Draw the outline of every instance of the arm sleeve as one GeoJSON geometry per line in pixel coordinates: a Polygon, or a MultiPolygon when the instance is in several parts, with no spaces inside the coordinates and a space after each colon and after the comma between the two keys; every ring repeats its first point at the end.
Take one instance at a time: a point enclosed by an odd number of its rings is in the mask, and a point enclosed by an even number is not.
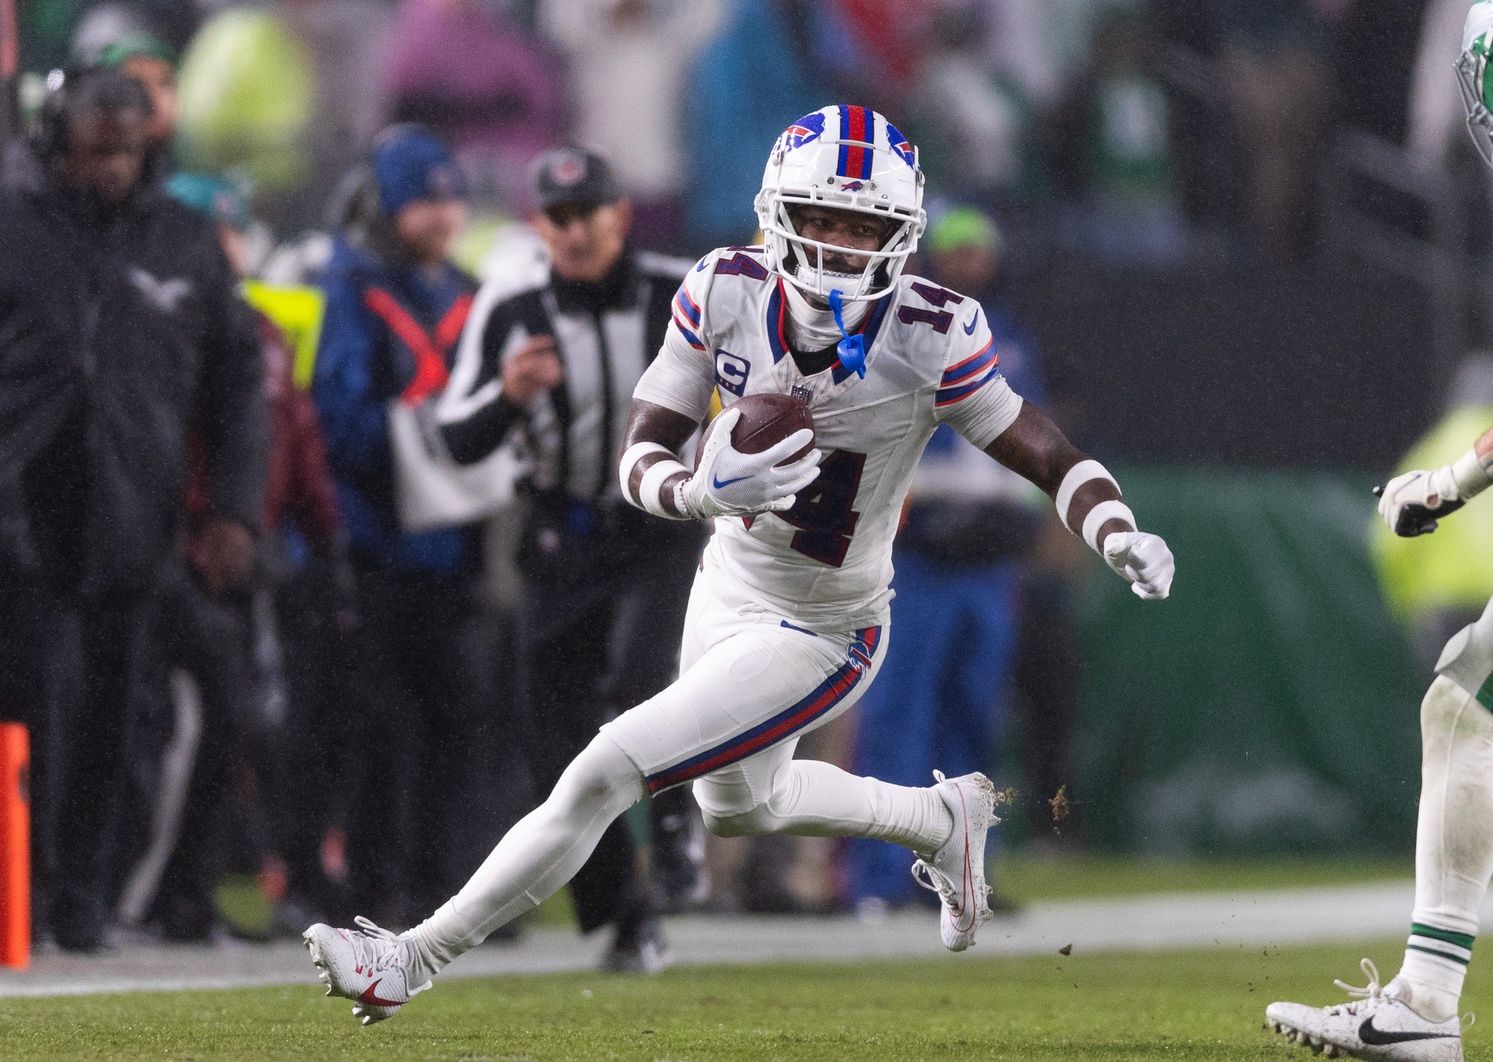
{"type": "MultiPolygon", "coordinates": [[[[701,422],[708,412],[715,381],[714,368],[706,343],[704,307],[707,303],[710,271],[696,266],[680,285],[671,306],[671,316],[660,351],[635,388],[634,398],[671,409],[701,422]]],[[[701,265],[712,262],[708,255],[701,265]]]]}
{"type": "Polygon", "coordinates": [[[951,329],[952,341],[944,370],[934,393],[935,417],[942,423],[948,423],[978,448],[984,449],[1014,421],[1021,409],[1022,399],[1008,384],[1000,371],[996,343],[982,312],[979,327],[968,337],[959,326],[951,329]]]}
{"type": "Polygon", "coordinates": [[[524,408],[508,400],[502,392],[502,367],[506,355],[529,335],[551,331],[547,322],[524,321],[512,302],[500,300],[497,290],[489,283],[479,293],[461,337],[448,382],[436,405],[436,421],[451,457],[462,465],[478,462],[494,451],[527,415],[524,408]]]}
{"type": "Polygon", "coordinates": [[[209,306],[197,400],[205,452],[208,496],[214,513],[257,531],[263,524],[268,467],[269,419],[264,383],[264,368],[254,316],[240,293],[230,267],[213,234],[205,233],[203,239],[210,239],[213,258],[212,278],[208,288],[209,306]]]}
{"type": "Polygon", "coordinates": [[[326,444],[330,466],[339,476],[354,477],[374,471],[392,461],[385,404],[375,393],[373,382],[373,361],[380,338],[370,313],[362,303],[360,286],[347,274],[334,274],[325,281],[325,311],[312,382],[312,393],[326,444]]]}

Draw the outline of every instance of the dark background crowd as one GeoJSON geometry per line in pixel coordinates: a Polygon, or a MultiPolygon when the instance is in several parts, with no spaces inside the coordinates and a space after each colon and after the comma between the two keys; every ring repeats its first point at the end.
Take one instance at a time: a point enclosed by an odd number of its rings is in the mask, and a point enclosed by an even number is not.
{"type": "MultiPolygon", "coordinates": [[[[920,147],[931,221],[916,268],[986,305],[1009,379],[1097,452],[1155,467],[1250,467],[1255,500],[1270,469],[1387,468],[1434,417],[1446,386],[1489,388],[1462,360],[1487,331],[1487,184],[1464,142],[1452,69],[1466,0],[287,0],[278,3],[22,0],[11,8],[20,49],[0,48],[8,98],[0,234],[0,713],[32,728],[36,939],[83,952],[148,935],[195,942],[222,938],[221,883],[253,877],[276,933],[363,913],[386,925],[416,921],[453,891],[601,722],[667,683],[699,539],[623,506],[611,465],[630,386],[655,349],[679,275],[706,249],[753,240],[752,204],[768,148],[791,119],[842,99],[882,110],[920,147]],[[421,465],[421,443],[478,480],[421,465]],[[421,483],[443,497],[436,515],[410,507],[421,483]]],[[[812,735],[813,755],[908,785],[929,762],[951,774],[997,767],[1025,791],[1004,832],[1010,845],[1181,844],[1218,825],[1066,814],[1073,779],[1151,778],[1137,800],[1198,802],[1187,779],[1208,768],[1178,751],[1163,769],[1122,748],[1139,712],[1114,695],[1099,728],[1118,759],[1083,749],[1094,676],[1113,677],[1085,632],[1115,621],[1085,596],[1088,559],[1027,488],[940,434],[919,473],[896,553],[900,645],[856,717],[812,735]]],[[[580,928],[613,927],[608,966],[649,971],[667,960],[657,915],[675,909],[877,911],[918,901],[901,854],[882,844],[775,838],[706,851],[694,808],[683,795],[619,824],[572,889],[580,928]]],[[[1164,524],[1225,503],[1227,483],[1189,512],[1161,471],[1147,487],[1164,524]]],[[[1445,623],[1458,594],[1397,586],[1412,620],[1445,623]]],[[[1281,663],[1263,619],[1247,634],[1292,683],[1314,665],[1281,663]]],[[[1249,572],[1222,553],[1195,569],[1249,572]]]]}

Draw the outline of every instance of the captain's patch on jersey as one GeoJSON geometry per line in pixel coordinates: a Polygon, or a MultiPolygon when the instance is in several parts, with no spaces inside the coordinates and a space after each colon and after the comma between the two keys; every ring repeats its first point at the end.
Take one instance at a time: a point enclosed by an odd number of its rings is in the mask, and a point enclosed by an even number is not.
{"type": "Polygon", "coordinates": [[[719,387],[739,397],[744,396],[746,384],[750,371],[750,363],[744,358],[722,349],[716,349],[716,380],[719,387]]]}

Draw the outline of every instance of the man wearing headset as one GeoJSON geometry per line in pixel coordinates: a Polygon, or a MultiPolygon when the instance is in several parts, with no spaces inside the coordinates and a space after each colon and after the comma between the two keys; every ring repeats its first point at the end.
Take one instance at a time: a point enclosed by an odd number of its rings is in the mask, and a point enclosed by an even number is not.
{"type": "Polygon", "coordinates": [[[217,589],[243,577],[263,505],[265,419],[259,357],[252,319],[209,222],[161,194],[144,176],[152,103],[140,83],[120,71],[92,67],[54,76],[38,129],[12,182],[0,193],[0,378],[0,587],[0,713],[30,724],[33,745],[35,866],[39,920],[67,950],[92,951],[102,943],[118,811],[128,792],[119,775],[131,758],[135,734],[131,693],[159,579],[179,537],[188,422],[196,416],[205,450],[210,504],[203,530],[202,576],[217,589]]]}

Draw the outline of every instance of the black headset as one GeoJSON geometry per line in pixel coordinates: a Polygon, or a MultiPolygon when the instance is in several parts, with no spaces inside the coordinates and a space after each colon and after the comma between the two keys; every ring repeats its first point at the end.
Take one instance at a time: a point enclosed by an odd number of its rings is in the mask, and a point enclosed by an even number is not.
{"type": "Polygon", "coordinates": [[[87,102],[87,92],[92,88],[118,93],[118,104],[123,109],[139,108],[148,116],[153,112],[153,107],[148,91],[138,80],[113,67],[92,64],[71,66],[51,71],[47,77],[47,91],[40,106],[30,139],[38,156],[47,161],[65,153],[68,149],[70,125],[78,102],[87,102]]]}

